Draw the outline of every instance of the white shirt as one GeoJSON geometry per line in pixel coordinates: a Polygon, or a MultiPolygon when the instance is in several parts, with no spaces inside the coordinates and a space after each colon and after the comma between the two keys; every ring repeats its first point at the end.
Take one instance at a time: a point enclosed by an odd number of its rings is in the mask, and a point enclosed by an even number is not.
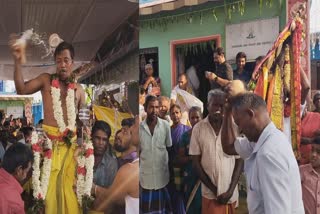
{"type": "Polygon", "coordinates": [[[271,121],[270,124],[264,129],[259,138],[257,143],[249,142],[247,138],[237,138],[234,145],[237,153],[245,160],[245,166],[244,168],[247,180],[247,184],[248,196],[247,198],[249,214],[303,214],[304,210],[302,198],[301,184],[299,170],[292,148],[283,132],[277,129],[271,121]]]}
{"type": "MultiPolygon", "coordinates": [[[[201,155],[201,165],[203,169],[210,179],[213,184],[217,187],[217,194],[219,195],[226,192],[230,185],[233,172],[235,164],[235,156],[230,156],[224,153],[222,149],[221,138],[221,132],[217,136],[208,119],[207,117],[195,125],[192,132],[189,151],[189,155],[201,155]]],[[[202,183],[201,187],[202,192],[202,196],[208,199],[215,199],[218,197],[212,193],[212,192],[206,185],[202,183]]],[[[238,188],[236,187],[230,200],[229,203],[232,203],[238,200],[238,188]]]]}
{"type": "Polygon", "coordinates": [[[169,181],[168,155],[167,148],[172,146],[171,133],[169,123],[165,120],[158,118],[154,131],[152,136],[149,129],[145,119],[142,123],[141,121],[139,132],[140,142],[140,184],[144,189],[155,190],[161,189],[167,185],[169,181]]]}
{"type": "MultiPolygon", "coordinates": [[[[283,120],[283,131],[289,140],[290,145],[292,141],[291,140],[291,117],[284,117],[283,120]]],[[[303,113],[306,106],[306,101],[304,104],[300,106],[300,118],[301,118],[303,113]]]]}

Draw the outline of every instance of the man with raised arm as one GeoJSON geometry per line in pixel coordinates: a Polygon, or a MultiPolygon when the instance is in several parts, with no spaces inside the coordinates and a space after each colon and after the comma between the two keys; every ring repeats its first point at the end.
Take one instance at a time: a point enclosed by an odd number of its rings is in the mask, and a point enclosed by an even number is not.
{"type": "Polygon", "coordinates": [[[231,98],[225,108],[225,114],[221,134],[223,151],[229,155],[240,155],[245,161],[245,166],[244,168],[247,180],[248,194],[247,200],[249,213],[253,214],[268,213],[279,214],[304,213],[299,170],[291,145],[288,143],[288,139],[283,132],[277,129],[270,119],[265,101],[259,96],[252,93],[243,93],[231,98]],[[245,137],[235,137],[233,129],[233,119],[245,137]]]}
{"type": "Polygon", "coordinates": [[[74,61],[74,49],[72,45],[66,42],[60,43],[54,53],[54,58],[56,65],[56,73],[52,75],[45,73],[41,74],[37,77],[25,82],[21,69],[22,59],[25,57],[23,47],[15,42],[17,41],[13,39],[9,43],[11,48],[14,60],[14,80],[17,93],[21,95],[32,94],[38,91],[41,91],[44,107],[44,119],[42,127],[46,134],[52,140],[52,148],[51,165],[49,183],[47,189],[47,194],[43,196],[45,199],[45,212],[54,214],[58,213],[62,214],[69,213],[80,213],[76,195],[73,189],[73,186],[76,180],[76,161],[74,157],[74,153],[77,146],[76,141],[76,113],[79,108],[85,104],[85,100],[84,91],[80,84],[75,84],[72,72],[74,61]]]}

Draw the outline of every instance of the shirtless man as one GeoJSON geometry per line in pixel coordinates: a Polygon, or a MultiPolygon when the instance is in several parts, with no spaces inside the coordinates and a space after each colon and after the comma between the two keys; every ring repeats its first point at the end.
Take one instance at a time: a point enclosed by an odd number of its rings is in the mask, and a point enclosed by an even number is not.
{"type": "MultiPolygon", "coordinates": [[[[61,42],[54,52],[54,58],[56,65],[56,72],[55,76],[45,73],[41,74],[37,77],[28,81],[24,81],[23,75],[21,69],[24,56],[24,47],[16,44],[16,40],[12,38],[9,43],[14,59],[14,79],[16,90],[19,95],[23,95],[32,94],[38,91],[41,91],[44,107],[44,115],[43,128],[49,138],[53,137],[52,139],[53,147],[51,171],[48,189],[45,201],[45,206],[46,213],[80,213],[76,195],[72,189],[72,185],[76,180],[75,172],[76,168],[76,162],[73,156],[77,145],[75,137],[70,138],[69,145],[64,141],[57,140],[57,138],[62,137],[63,133],[62,129],[68,126],[68,117],[85,103],[84,91],[80,84],[74,85],[74,95],[76,104],[75,109],[71,109],[71,113],[67,111],[67,103],[68,87],[70,88],[72,80],[72,72],[74,60],[74,49],[72,45],[66,42],[61,42]],[[54,106],[52,91],[53,85],[52,77],[56,80],[57,86],[60,90],[62,116],[65,126],[61,129],[61,120],[59,124],[56,119],[58,117],[54,115],[57,110],[54,106]],[[57,182],[62,180],[64,182],[57,182]]],[[[71,130],[75,135],[75,125],[71,130]]]]}
{"type": "MultiPolygon", "coordinates": [[[[94,185],[92,189],[92,193],[96,194],[96,199],[94,209],[101,212],[106,210],[114,203],[121,203],[124,199],[125,203],[125,214],[139,214],[139,159],[138,157],[130,162],[125,164],[121,167],[117,173],[112,185],[107,188],[100,187],[94,185]]],[[[119,140],[117,148],[119,148],[124,154],[124,156],[134,149],[139,143],[139,121],[137,117],[134,124],[129,128],[122,128],[118,136],[119,140]]]]}

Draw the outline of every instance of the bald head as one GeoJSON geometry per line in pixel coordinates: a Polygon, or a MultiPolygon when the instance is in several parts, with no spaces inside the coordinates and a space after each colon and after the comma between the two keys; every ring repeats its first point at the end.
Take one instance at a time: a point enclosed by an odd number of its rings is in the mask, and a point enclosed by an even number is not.
{"type": "Polygon", "coordinates": [[[187,89],[188,82],[187,75],[184,73],[183,73],[179,75],[178,80],[178,84],[180,89],[185,90],[187,89]]]}

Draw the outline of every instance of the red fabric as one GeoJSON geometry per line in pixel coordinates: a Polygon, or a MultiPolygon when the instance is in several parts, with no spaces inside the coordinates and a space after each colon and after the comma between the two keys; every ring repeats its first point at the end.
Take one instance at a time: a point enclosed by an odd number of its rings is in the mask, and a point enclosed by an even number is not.
{"type": "MultiPolygon", "coordinates": [[[[315,137],[315,136],[314,132],[319,129],[320,129],[320,115],[319,113],[311,112],[307,112],[303,119],[302,118],[301,127],[301,136],[303,137],[310,138],[315,137]]],[[[306,164],[310,162],[311,145],[301,145],[300,148],[301,157],[300,162],[302,164],[306,164]]]]}
{"type": "Polygon", "coordinates": [[[235,208],[236,202],[232,203],[233,204],[228,204],[226,205],[220,204],[214,199],[208,199],[204,197],[202,197],[202,214],[213,214],[217,213],[222,214],[234,214],[236,213],[235,208]]]}
{"type": "Polygon", "coordinates": [[[21,198],[21,194],[23,191],[22,187],[16,179],[2,168],[0,168],[0,191],[1,189],[0,198],[0,214],[7,214],[16,213],[23,214],[25,213],[24,208],[24,203],[22,199],[21,198]]]}

